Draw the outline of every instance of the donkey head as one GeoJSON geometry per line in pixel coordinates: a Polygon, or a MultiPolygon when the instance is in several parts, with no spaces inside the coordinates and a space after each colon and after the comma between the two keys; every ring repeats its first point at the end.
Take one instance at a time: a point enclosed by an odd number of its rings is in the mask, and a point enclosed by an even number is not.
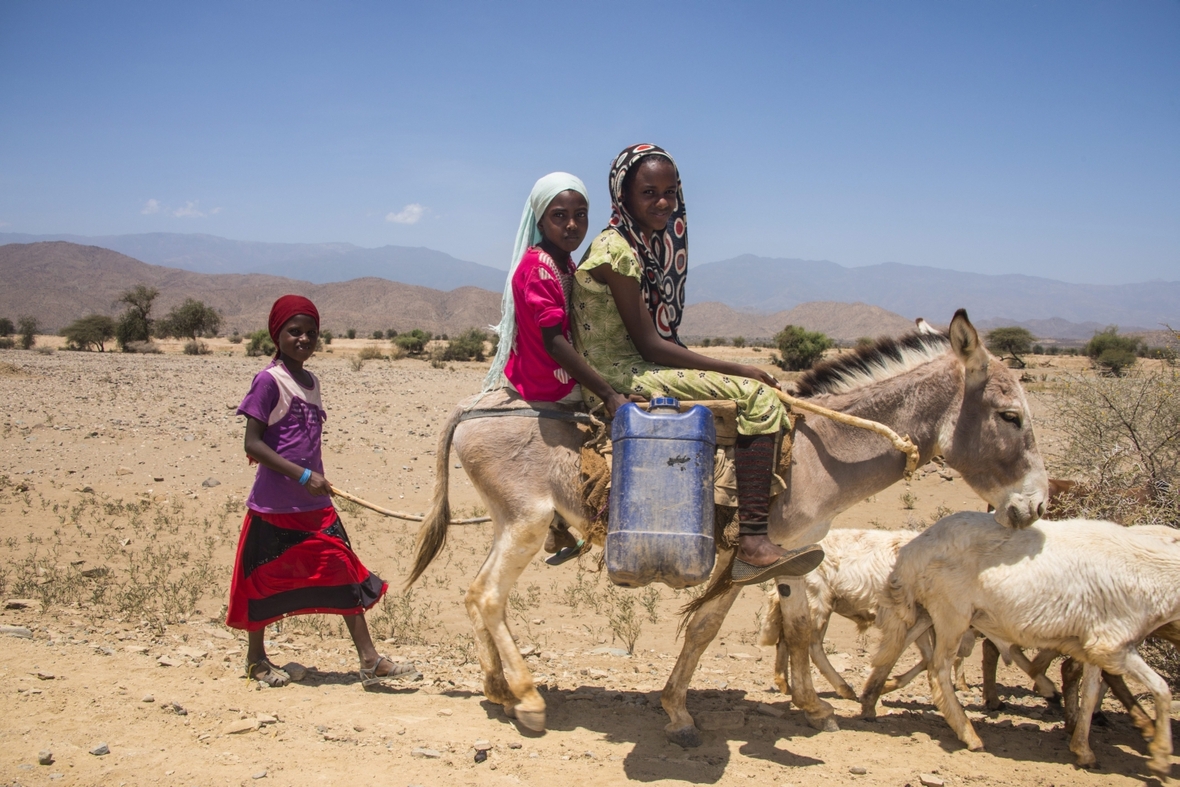
{"type": "Polygon", "coordinates": [[[964,388],[961,409],[940,440],[940,447],[948,463],[960,472],[971,487],[996,509],[995,520],[1007,527],[1024,528],[1043,515],[1048,493],[1048,478],[1033,432],[1028,404],[1022,387],[1009,368],[988,353],[964,309],[959,309],[953,319],[948,332],[953,351],[962,365],[964,388]]]}

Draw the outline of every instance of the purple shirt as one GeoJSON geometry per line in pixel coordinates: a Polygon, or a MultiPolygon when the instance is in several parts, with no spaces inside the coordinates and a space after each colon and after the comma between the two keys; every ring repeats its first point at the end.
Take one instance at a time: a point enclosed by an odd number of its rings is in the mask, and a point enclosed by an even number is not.
{"type": "MultiPolygon", "coordinates": [[[[255,376],[249,391],[236,412],[267,424],[262,436],[263,442],[284,458],[298,465],[323,474],[321,447],[322,422],[327,418],[321,402],[319,380],[308,371],[313,381],[312,389],[305,388],[298,383],[282,363],[274,362],[255,376]]],[[[246,502],[248,508],[263,513],[294,513],[318,510],[332,506],[331,496],[313,496],[298,481],[260,465],[250,494],[246,502]]]]}

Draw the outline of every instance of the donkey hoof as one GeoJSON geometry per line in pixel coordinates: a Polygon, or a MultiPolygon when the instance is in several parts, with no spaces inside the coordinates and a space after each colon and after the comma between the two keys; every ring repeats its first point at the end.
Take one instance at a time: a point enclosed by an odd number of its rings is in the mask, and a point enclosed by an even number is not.
{"type": "Polygon", "coordinates": [[[546,712],[544,709],[537,711],[530,711],[522,709],[519,706],[514,709],[514,716],[519,723],[528,730],[535,732],[544,732],[546,728],[546,712]]]}
{"type": "Polygon", "coordinates": [[[814,729],[824,732],[839,732],[840,729],[834,715],[816,716],[805,714],[808,724],[814,729]]]}
{"type": "Polygon", "coordinates": [[[703,741],[699,731],[695,726],[690,724],[689,726],[677,729],[666,729],[666,736],[669,742],[673,743],[683,748],[695,748],[701,746],[703,741]]]}

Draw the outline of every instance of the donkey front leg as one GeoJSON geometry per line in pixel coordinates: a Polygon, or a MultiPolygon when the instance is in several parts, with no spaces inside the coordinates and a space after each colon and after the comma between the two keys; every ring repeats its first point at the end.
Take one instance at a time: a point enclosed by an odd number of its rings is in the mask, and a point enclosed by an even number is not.
{"type": "MultiPolygon", "coordinates": [[[[790,651],[790,682],[792,689],[792,702],[803,711],[809,724],[817,730],[832,732],[839,731],[832,706],[818,697],[811,676],[810,651],[812,647],[813,629],[803,579],[792,579],[787,581],[779,580],[780,608],[783,619],[783,637],[790,651]],[[790,591],[784,596],[781,589],[785,585],[790,591]]],[[[839,674],[828,665],[834,676],[839,674]]]]}
{"type": "MultiPolygon", "coordinates": [[[[702,744],[702,739],[691,715],[686,708],[687,690],[700,659],[709,644],[715,637],[725,617],[741,590],[741,586],[733,586],[723,594],[704,603],[691,617],[686,627],[683,647],[672,672],[661,695],[661,704],[671,719],[664,729],[668,740],[684,748],[697,747],[702,744]]],[[[728,570],[729,561],[718,555],[719,570],[728,570]]]]}
{"type": "Polygon", "coordinates": [[[475,625],[482,666],[485,672],[485,692],[489,700],[503,704],[507,715],[514,717],[526,728],[537,732],[545,730],[545,702],[535,687],[532,676],[507,625],[505,611],[508,597],[517,579],[542,545],[549,525],[554,518],[551,508],[529,517],[507,523],[494,540],[491,551],[467,592],[466,603],[469,615],[475,625]],[[490,651],[485,659],[484,648],[490,651]]]}

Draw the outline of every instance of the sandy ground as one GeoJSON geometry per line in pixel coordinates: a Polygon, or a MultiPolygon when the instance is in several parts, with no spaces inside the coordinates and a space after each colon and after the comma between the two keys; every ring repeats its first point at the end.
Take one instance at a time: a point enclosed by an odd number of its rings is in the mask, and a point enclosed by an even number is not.
{"type": "MultiPolygon", "coordinates": [[[[840,733],[814,732],[772,684],[773,651],[753,645],[763,595],[751,588],[739,600],[694,678],[688,705],[705,731],[703,747],[687,751],[665,742],[658,696],[679,648],[676,610],[686,597],[659,585],[642,592],[612,591],[589,559],[555,568],[533,561],[510,602],[512,626],[549,703],[548,733],[524,733],[483,697],[462,596],[490,543],[490,525],[454,528],[445,552],[411,593],[401,591],[416,527],[344,504],[341,511],[355,547],[370,569],[392,582],[390,595],[367,617],[384,653],[417,662],[424,678],[408,685],[365,693],[356,680],[356,656],[337,618],[296,618],[270,629],[272,659],[309,667],[308,678],[283,689],[262,688],[242,678],[244,639],[221,624],[234,547],[252,474],[241,451],[243,424],[233,411],[264,359],[245,358],[241,347],[213,341],[214,355],[186,358],[170,343],[164,355],[0,352],[0,393],[9,403],[0,420],[0,599],[31,599],[24,609],[0,609],[0,626],[27,627],[32,638],[0,634],[0,783],[101,785],[336,784],[608,785],[631,781],[656,784],[919,785],[922,773],[951,785],[1130,785],[1147,781],[1143,743],[1121,708],[1106,702],[1107,727],[1096,727],[1091,741],[1102,767],[1092,772],[1074,769],[1059,712],[1031,693],[1029,683],[1015,668],[1001,668],[1000,682],[1008,710],[988,714],[980,705],[978,657],[971,658],[966,706],[988,751],[967,753],[934,709],[923,679],[884,701],[876,725],[857,721],[858,705],[838,699],[817,673],[816,686],[837,709],[840,733]],[[623,593],[632,593],[642,630],[633,655],[625,655],[608,619],[623,593]],[[491,743],[486,762],[475,763],[475,742],[491,743]],[[38,764],[41,750],[52,751],[52,764],[38,764]],[[88,753],[104,743],[110,754],[88,753]]],[[[371,501],[406,512],[424,512],[432,484],[437,427],[454,403],[477,388],[485,365],[460,363],[439,370],[420,360],[370,361],[357,371],[349,354],[371,342],[339,342],[308,365],[322,378],[329,415],[324,444],[329,480],[371,501]]],[[[893,487],[839,517],[837,527],[922,527],[941,509],[983,509],[962,480],[927,467],[912,484],[893,487]]],[[[826,649],[855,688],[862,684],[875,635],[859,636],[850,622],[834,617],[826,649]]],[[[456,515],[480,515],[484,510],[461,470],[453,470],[451,495],[456,515]]],[[[1046,410],[1045,389],[1064,362],[1029,371],[1034,409],[1046,410]]],[[[763,355],[730,349],[714,351],[758,361],[763,355]]]]}

